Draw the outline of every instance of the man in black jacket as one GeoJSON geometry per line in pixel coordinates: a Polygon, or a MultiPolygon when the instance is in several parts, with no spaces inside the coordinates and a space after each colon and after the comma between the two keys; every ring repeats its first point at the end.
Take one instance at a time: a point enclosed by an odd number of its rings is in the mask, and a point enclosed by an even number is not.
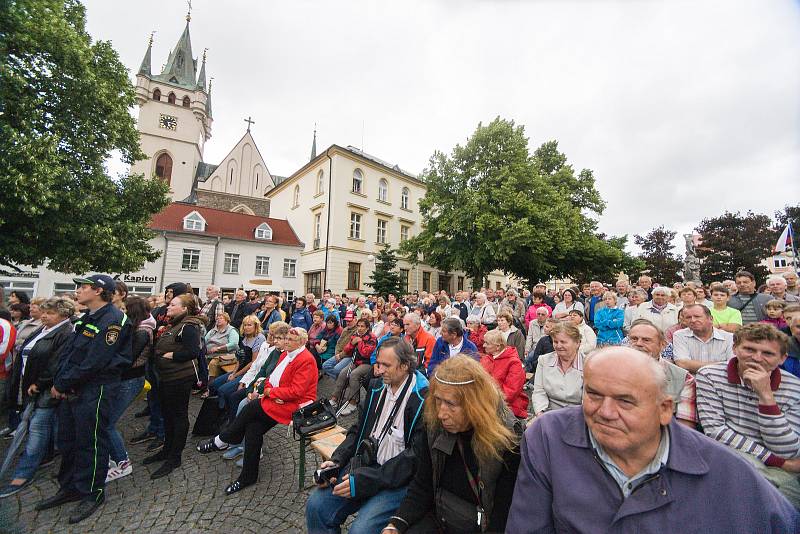
{"type": "Polygon", "coordinates": [[[323,481],[308,499],[306,513],[308,533],[336,532],[351,514],[358,512],[358,516],[350,527],[349,532],[380,532],[402,500],[416,468],[413,445],[417,440],[426,440],[423,419],[424,398],[428,390],[428,380],[416,370],[416,355],[411,346],[400,338],[389,338],[382,343],[374,367],[374,374],[378,377],[370,383],[368,396],[360,403],[358,420],[348,431],[345,441],[334,451],[331,461],[322,462],[320,468],[340,467],[338,473],[328,481],[323,481]],[[369,449],[374,450],[373,456],[364,453],[369,449]]]}

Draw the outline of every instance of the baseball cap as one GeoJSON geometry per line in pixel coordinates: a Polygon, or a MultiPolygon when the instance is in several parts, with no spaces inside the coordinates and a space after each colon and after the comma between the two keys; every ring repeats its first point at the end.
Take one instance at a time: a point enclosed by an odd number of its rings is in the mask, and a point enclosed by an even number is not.
{"type": "Polygon", "coordinates": [[[77,284],[88,284],[94,287],[98,287],[113,292],[116,288],[116,283],[110,276],[102,274],[95,274],[87,277],[81,277],[73,278],[73,281],[77,284]]]}
{"type": "Polygon", "coordinates": [[[352,310],[348,311],[347,311],[345,315],[345,321],[350,322],[348,321],[352,321],[355,317],[355,315],[352,310]]]}

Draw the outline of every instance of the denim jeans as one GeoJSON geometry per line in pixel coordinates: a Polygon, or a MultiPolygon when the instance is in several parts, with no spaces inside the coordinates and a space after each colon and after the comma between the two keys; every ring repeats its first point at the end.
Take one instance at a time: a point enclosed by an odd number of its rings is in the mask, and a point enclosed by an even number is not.
{"type": "Polygon", "coordinates": [[[323,363],[322,368],[323,372],[328,376],[335,380],[336,380],[342,370],[346,368],[351,362],[353,358],[346,357],[337,362],[336,357],[331,357],[323,363]]]}
{"type": "Polygon", "coordinates": [[[341,526],[349,516],[358,511],[358,514],[348,530],[349,534],[369,534],[381,532],[397,509],[407,492],[407,487],[395,489],[384,490],[365,500],[361,500],[339,497],[332,494],[332,489],[328,487],[314,489],[308,499],[306,507],[307,530],[309,534],[340,534],[341,526]]]}
{"type": "Polygon", "coordinates": [[[209,389],[214,395],[214,393],[218,395],[219,408],[225,408],[232,394],[238,389],[238,385],[243,375],[232,380],[228,381],[228,378],[231,373],[227,373],[216,378],[209,389]]]}
{"type": "Polygon", "coordinates": [[[109,428],[108,428],[110,444],[110,459],[118,463],[128,458],[128,454],[123,441],[122,437],[116,427],[117,423],[125,411],[130,405],[142,389],[144,384],[144,377],[138,377],[122,381],[115,385],[117,390],[116,395],[111,407],[111,411],[109,415],[109,428]]]}
{"type": "Polygon", "coordinates": [[[38,467],[50,448],[53,437],[53,433],[55,416],[55,408],[36,408],[30,418],[28,434],[24,451],[21,456],[17,465],[13,478],[18,478],[28,480],[34,475],[38,467]]]}
{"type": "Polygon", "coordinates": [[[150,417],[147,431],[155,434],[163,442],[165,433],[164,428],[164,422],[158,397],[156,385],[151,383],[151,389],[147,395],[147,400],[150,411],[150,417]]]}

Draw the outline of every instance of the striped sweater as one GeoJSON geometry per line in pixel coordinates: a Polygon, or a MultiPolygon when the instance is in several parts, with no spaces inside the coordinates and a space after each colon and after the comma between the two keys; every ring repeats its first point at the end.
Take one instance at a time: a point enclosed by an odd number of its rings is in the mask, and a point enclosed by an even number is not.
{"type": "Polygon", "coordinates": [[[696,375],[697,407],[700,422],[706,435],[734,449],[752,454],[769,466],[780,467],[786,459],[800,457],[800,379],[781,369],[774,369],[770,381],[777,406],[759,405],[758,396],[750,387],[742,384],[737,367],[738,360],[734,357],[727,362],[722,362],[701,368],[696,375]]]}

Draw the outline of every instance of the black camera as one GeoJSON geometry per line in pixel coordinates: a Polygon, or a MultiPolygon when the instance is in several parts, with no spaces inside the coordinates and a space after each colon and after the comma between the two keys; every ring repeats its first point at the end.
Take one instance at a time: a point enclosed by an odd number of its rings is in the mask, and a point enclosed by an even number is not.
{"type": "Polygon", "coordinates": [[[330,483],[332,479],[338,475],[339,469],[339,465],[334,465],[323,469],[319,469],[315,470],[314,475],[314,480],[316,484],[323,484],[330,483]]]}

